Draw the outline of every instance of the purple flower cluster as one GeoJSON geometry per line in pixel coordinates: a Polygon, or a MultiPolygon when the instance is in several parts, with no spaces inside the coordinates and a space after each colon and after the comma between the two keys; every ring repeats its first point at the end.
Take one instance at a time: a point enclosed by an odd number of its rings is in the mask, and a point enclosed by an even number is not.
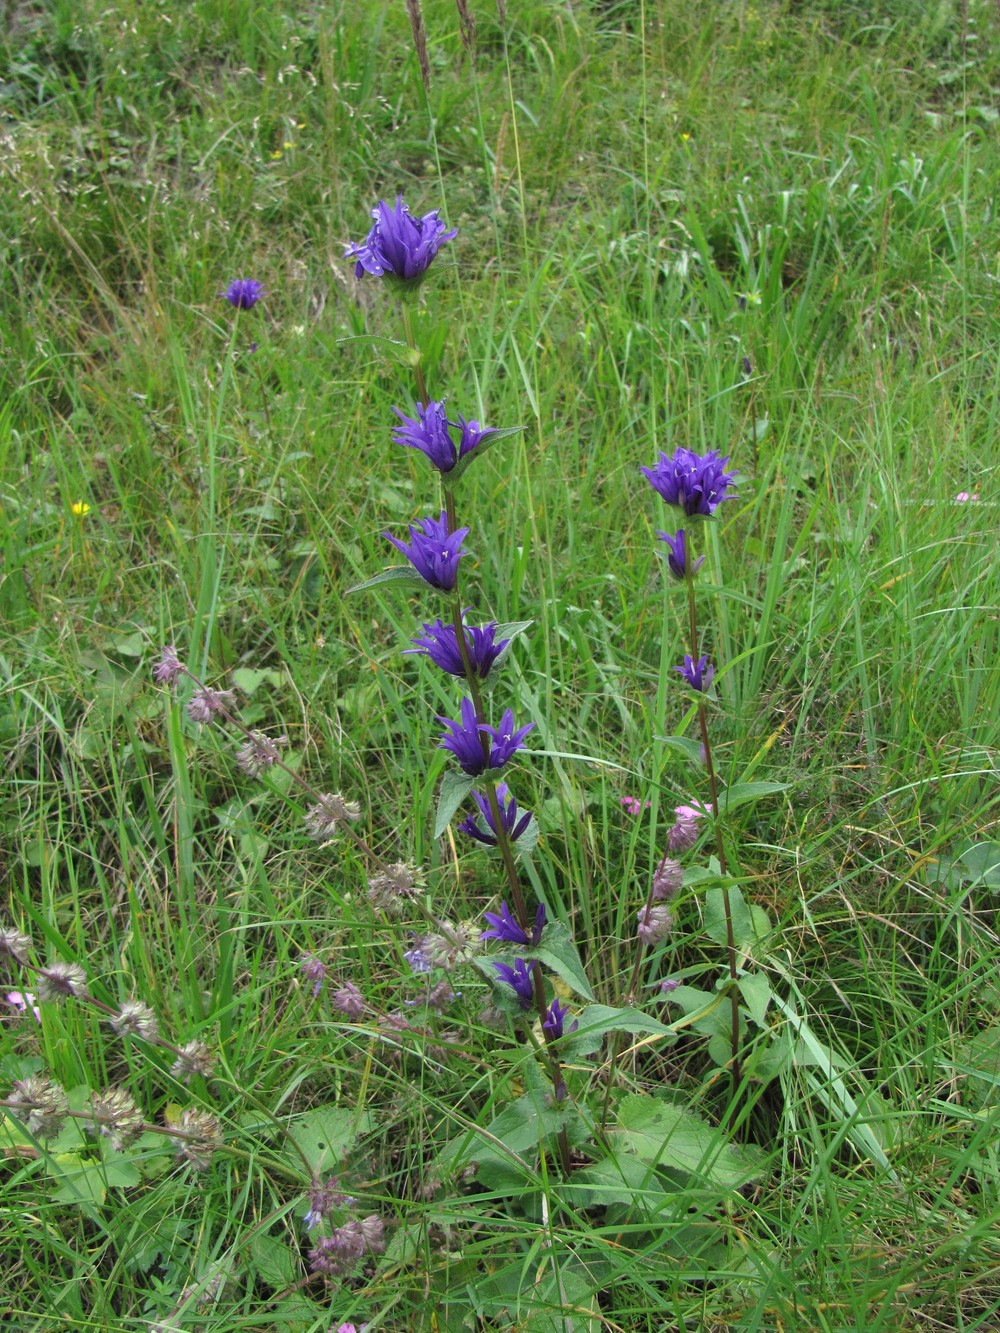
{"type": "Polygon", "coordinates": [[[396,549],[407,558],[421,577],[432,586],[443,591],[452,591],[456,587],[460,559],[467,552],[462,544],[470,529],[466,527],[449,531],[447,515],[442,511],[439,518],[427,517],[409,528],[411,540],[409,544],[387,532],[383,534],[396,549]]]}
{"type": "Polygon", "coordinates": [[[412,216],[401,196],[397,196],[395,207],[381,200],[371,212],[374,224],[364,241],[346,246],[345,257],[357,258],[355,274],[359,281],[366,273],[378,277],[390,277],[409,284],[415,284],[421,281],[441,247],[457,235],[457,229],[447,231],[436,209],[419,218],[412,216]]]}
{"type": "Polygon", "coordinates": [[[653,487],[667,503],[681,508],[686,516],[711,516],[719,504],[732,497],[726,493],[735,484],[736,472],[724,472],[728,457],[721,457],[715,449],[702,456],[680,446],[671,457],[661,452],[657,463],[651,468],[644,467],[640,469],[653,487]]]}
{"type": "MultiPolygon", "coordinates": [[[[515,799],[509,795],[507,784],[499,782],[496,787],[497,804],[500,814],[500,823],[511,842],[516,842],[527,829],[532,817],[530,812],[520,812],[515,799]]],[[[470,815],[459,825],[459,831],[487,846],[496,846],[498,841],[497,827],[490,806],[488,797],[478,791],[473,791],[472,795],[487,826],[483,829],[474,816],[470,815]]]]}
{"type": "Polygon", "coordinates": [[[473,451],[485,437],[498,433],[495,428],[484,427],[474,420],[467,420],[459,414],[456,422],[449,421],[446,415],[444,401],[431,401],[426,405],[416,404],[416,418],[408,418],[397,406],[392,409],[401,422],[393,434],[394,443],[421,451],[441,474],[449,473],[460,460],[473,451]],[[457,446],[450,433],[450,428],[457,430],[460,436],[457,446]]]}
{"type": "Polygon", "coordinates": [[[261,300],[264,294],[264,287],[258,280],[245,278],[232,281],[224,291],[218,295],[228,301],[236,310],[251,310],[261,300]]]}
{"type": "MultiPolygon", "coordinates": [[[[410,654],[424,654],[443,671],[458,678],[466,675],[458,635],[454,626],[445,624],[439,619],[423,626],[424,634],[411,640],[417,647],[405,651],[410,654]]],[[[509,639],[496,640],[497,625],[494,621],[480,626],[463,626],[463,635],[469,664],[478,679],[486,679],[493,665],[509,643],[509,639]]]]}
{"type": "Polygon", "coordinates": [[[508,708],[503,713],[499,727],[495,728],[478,720],[472,699],[462,698],[459,720],[438,716],[437,720],[446,726],[446,733],[438,747],[450,751],[457,759],[461,768],[471,776],[478,776],[489,770],[501,769],[524,744],[524,737],[534,728],[534,722],[516,729],[512,710],[508,708]]]}

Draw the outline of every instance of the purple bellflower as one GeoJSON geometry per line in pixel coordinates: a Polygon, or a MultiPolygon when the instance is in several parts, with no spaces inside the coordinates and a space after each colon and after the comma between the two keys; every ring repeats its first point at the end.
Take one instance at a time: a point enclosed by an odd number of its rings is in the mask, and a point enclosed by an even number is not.
{"type": "Polygon", "coordinates": [[[708,657],[703,655],[696,662],[691,655],[685,655],[683,664],[674,668],[694,691],[702,692],[709,687],[715,675],[715,668],[709,664],[708,657]]]}
{"type": "MultiPolygon", "coordinates": [[[[411,654],[425,653],[441,670],[457,677],[465,677],[465,671],[456,630],[439,619],[431,624],[424,623],[424,635],[411,640],[417,647],[404,652],[411,654]]],[[[495,642],[497,625],[494,621],[481,626],[463,626],[469,660],[473,670],[480,679],[486,679],[492,666],[511,640],[507,639],[495,642]]]]}
{"type": "MultiPolygon", "coordinates": [[[[674,536],[658,531],[656,535],[668,545],[668,566],[672,575],[677,579],[682,581],[686,578],[688,570],[688,559],[686,535],[684,529],[680,529],[674,536]]],[[[691,568],[691,575],[697,573],[706,558],[702,556],[695,560],[691,568]]]]}
{"type": "Polygon", "coordinates": [[[455,423],[446,418],[444,401],[432,401],[425,406],[417,404],[417,418],[407,418],[399,408],[392,408],[402,424],[394,432],[393,439],[395,443],[421,451],[442,475],[451,471],[460,459],[471,453],[486,436],[497,433],[495,428],[482,427],[475,419],[467,421],[460,415],[455,423]],[[449,431],[450,426],[460,431],[460,438],[457,447],[449,431]]]}
{"type": "Polygon", "coordinates": [[[736,472],[726,473],[724,469],[729,457],[720,457],[718,451],[713,450],[702,456],[684,447],[678,447],[671,458],[661,452],[654,467],[640,469],[653,487],[667,503],[680,507],[687,516],[711,516],[720,502],[731,497],[726,493],[735,481],[736,472]]]}
{"type": "Polygon", "coordinates": [[[546,920],[546,910],[544,904],[539,903],[536,909],[535,920],[530,935],[520,926],[511,913],[506,902],[502,901],[500,914],[484,913],[485,920],[490,923],[492,929],[482,932],[480,939],[496,939],[503,942],[535,947],[539,944],[546,920]]]}
{"type": "Polygon", "coordinates": [[[358,258],[354,273],[359,280],[367,273],[377,277],[385,276],[415,285],[421,281],[441,246],[457,236],[457,230],[446,231],[436,209],[419,218],[412,217],[400,194],[393,208],[381,200],[372,211],[374,225],[363,242],[346,247],[345,256],[358,258]]]}
{"type": "Polygon", "coordinates": [[[236,310],[251,310],[258,303],[264,294],[264,287],[259,281],[252,279],[236,279],[229,284],[225,291],[217,294],[227,300],[236,310]]]}
{"type": "Polygon", "coordinates": [[[524,959],[516,958],[513,967],[500,962],[492,963],[502,981],[512,987],[516,994],[522,1008],[529,1008],[532,1004],[534,993],[533,980],[530,967],[524,959]]]}
{"type": "Polygon", "coordinates": [[[419,574],[432,586],[444,591],[453,591],[457,582],[459,561],[466,551],[462,544],[470,529],[466,526],[449,533],[447,515],[442,511],[439,519],[428,517],[409,527],[411,538],[410,545],[388,532],[383,534],[410,562],[419,574]]]}
{"type": "MultiPolygon", "coordinates": [[[[568,1006],[561,1005],[558,999],[553,999],[549,1007],[546,1017],[542,1023],[542,1027],[547,1039],[551,1042],[562,1037],[564,1032],[564,1020],[568,1010],[568,1006]]],[[[570,1025],[567,1031],[571,1033],[577,1029],[579,1025],[578,1020],[574,1020],[570,1025]]]]}
{"type": "MultiPolygon", "coordinates": [[[[520,812],[516,801],[512,796],[508,798],[508,785],[500,782],[495,789],[501,818],[501,823],[511,842],[515,842],[528,827],[531,820],[531,812],[520,812]]],[[[487,796],[475,790],[472,795],[488,827],[484,830],[471,814],[459,826],[459,831],[488,846],[497,846],[497,830],[487,796]]]]}
{"type": "Polygon", "coordinates": [[[446,726],[448,733],[442,738],[439,747],[452,751],[464,772],[475,777],[490,769],[502,767],[523,744],[523,737],[534,727],[533,722],[515,731],[512,709],[505,710],[498,729],[477,720],[474,704],[467,697],[461,703],[460,721],[440,716],[436,719],[446,726]],[[482,742],[482,736],[492,737],[493,743],[487,749],[482,742]]]}

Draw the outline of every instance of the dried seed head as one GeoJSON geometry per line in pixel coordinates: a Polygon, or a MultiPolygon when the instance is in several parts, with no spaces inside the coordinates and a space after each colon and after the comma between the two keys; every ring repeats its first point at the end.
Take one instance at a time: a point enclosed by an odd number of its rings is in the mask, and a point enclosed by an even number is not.
{"type": "Polygon", "coordinates": [[[315,1182],[308,1191],[310,1208],[303,1220],[307,1230],[311,1229],[329,1216],[334,1209],[347,1207],[355,1203],[352,1198],[340,1191],[337,1177],[330,1177],[325,1183],[315,1182]]]}
{"type": "Polygon", "coordinates": [[[130,1094],[121,1087],[110,1089],[103,1093],[92,1093],[90,1104],[90,1127],[99,1134],[107,1138],[116,1151],[121,1151],[143,1131],[143,1116],[130,1094]]]}
{"type": "Polygon", "coordinates": [[[211,1076],[215,1067],[215,1055],[207,1044],[198,1040],[192,1040],[181,1047],[171,1069],[172,1076],[186,1084],[190,1083],[191,1079],[196,1076],[207,1078],[211,1076]]]}
{"type": "Polygon", "coordinates": [[[368,898],[374,909],[398,915],[406,902],[411,899],[422,885],[422,878],[415,867],[407,863],[398,862],[371,877],[368,882],[368,898]]]}
{"type": "Polygon", "coordinates": [[[43,1002],[59,999],[70,995],[80,998],[86,997],[86,973],[82,966],[76,963],[56,962],[39,972],[37,987],[39,1000],[43,1002]]]}
{"type": "Polygon", "coordinates": [[[46,1075],[33,1075],[15,1082],[8,1100],[13,1107],[28,1111],[26,1123],[29,1132],[41,1138],[50,1138],[58,1134],[69,1110],[69,1104],[64,1090],[46,1075]]]}
{"type": "Polygon", "coordinates": [[[222,1145],[221,1129],[217,1117],[199,1108],[187,1108],[182,1112],[179,1122],[172,1126],[179,1132],[176,1142],[176,1150],[178,1157],[192,1165],[196,1170],[204,1170],[209,1166],[213,1152],[222,1145]]]}
{"type": "Polygon", "coordinates": [[[191,720],[200,724],[211,723],[218,714],[230,711],[235,707],[235,693],[230,690],[217,691],[206,686],[200,686],[192,696],[187,705],[187,713],[191,720]]]}
{"type": "Polygon", "coordinates": [[[327,975],[327,967],[321,960],[311,955],[304,955],[299,962],[299,967],[308,982],[312,982],[312,994],[314,998],[318,997],[321,991],[327,975]]]}
{"type": "Polygon", "coordinates": [[[421,943],[421,953],[431,966],[449,970],[462,963],[469,962],[480,947],[478,925],[444,923],[441,933],[426,936],[421,943]]]}
{"type": "Polygon", "coordinates": [[[306,829],[310,836],[322,843],[330,841],[334,836],[340,824],[360,819],[360,808],[357,803],[349,802],[339,793],[321,795],[319,801],[308,809],[304,821],[306,829]]]}
{"type": "Polygon", "coordinates": [[[637,918],[637,936],[645,945],[653,945],[668,937],[673,927],[673,919],[666,907],[658,904],[650,907],[640,909],[637,918]]]}
{"type": "Polygon", "coordinates": [[[31,946],[30,936],[15,928],[2,928],[0,932],[0,956],[5,956],[22,965],[28,962],[27,956],[31,946]]]}
{"type": "Polygon", "coordinates": [[[174,645],[165,645],[162,650],[160,657],[153,667],[153,677],[155,681],[162,684],[171,685],[185,669],[178,656],[174,645]]]}
{"type": "Polygon", "coordinates": [[[665,855],[654,874],[652,884],[652,894],[654,899],[665,901],[674,897],[682,887],[684,874],[683,868],[679,862],[665,855]]]}
{"type": "Polygon", "coordinates": [[[287,742],[287,737],[281,737],[273,740],[258,731],[252,731],[249,738],[236,754],[236,764],[248,776],[255,779],[275,764],[280,758],[279,746],[287,742]]]}
{"type": "Polygon", "coordinates": [[[332,1007],[352,1021],[357,1021],[363,1016],[366,1007],[362,993],[355,983],[348,981],[331,996],[332,1007]]]}
{"type": "Polygon", "coordinates": [[[139,1000],[131,999],[122,1004],[118,1014],[109,1017],[110,1025],[119,1036],[129,1035],[139,1037],[152,1042],[158,1036],[158,1022],[155,1014],[149,1007],[139,1000]]]}

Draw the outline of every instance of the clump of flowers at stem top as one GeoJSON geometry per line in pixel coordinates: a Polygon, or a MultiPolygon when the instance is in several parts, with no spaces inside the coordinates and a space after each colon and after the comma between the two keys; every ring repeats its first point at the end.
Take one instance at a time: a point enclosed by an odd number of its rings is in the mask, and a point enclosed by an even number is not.
{"type": "Polygon", "coordinates": [[[684,447],[678,447],[671,457],[661,451],[657,463],[651,468],[644,467],[640,469],[653,487],[667,503],[677,506],[688,516],[711,516],[719,504],[732,496],[728,493],[736,480],[736,473],[724,471],[729,456],[721,457],[715,449],[702,456],[684,447]]]}
{"type": "Polygon", "coordinates": [[[447,231],[436,210],[432,210],[421,217],[414,217],[399,194],[394,207],[381,200],[371,212],[374,224],[364,241],[346,246],[345,257],[357,258],[355,274],[359,280],[366,274],[394,279],[409,285],[416,285],[421,281],[441,247],[457,235],[457,229],[447,231]]]}
{"type": "Polygon", "coordinates": [[[460,720],[438,716],[437,720],[446,726],[447,732],[438,746],[452,752],[465,772],[472,776],[478,776],[490,769],[500,769],[524,745],[524,738],[532,729],[535,723],[530,723],[519,729],[515,729],[512,709],[504,710],[498,729],[478,721],[474,705],[470,699],[464,697],[460,706],[460,720]],[[488,738],[485,747],[481,737],[488,738]]]}
{"type": "MultiPolygon", "coordinates": [[[[405,650],[405,654],[425,654],[437,666],[448,674],[464,678],[465,670],[459,638],[455,626],[443,623],[440,619],[423,625],[424,634],[411,640],[417,647],[405,650]]],[[[463,635],[470,665],[474,673],[481,679],[486,679],[493,665],[509,643],[509,639],[496,640],[497,625],[494,621],[480,626],[463,625],[463,635]]]]}
{"type": "Polygon", "coordinates": [[[232,281],[224,291],[218,294],[228,301],[235,309],[244,310],[250,310],[260,301],[264,293],[263,285],[257,280],[244,278],[232,281]]]}
{"type": "MultiPolygon", "coordinates": [[[[500,822],[511,842],[516,842],[531,823],[531,813],[520,811],[515,799],[509,795],[507,784],[499,783],[496,788],[496,798],[500,813],[500,822]]],[[[483,829],[473,815],[467,816],[458,827],[461,832],[485,845],[496,846],[498,841],[496,826],[488,798],[478,791],[473,791],[472,795],[487,826],[483,829]]]]}
{"type": "Polygon", "coordinates": [[[430,585],[443,591],[452,591],[456,586],[460,559],[467,552],[462,543],[471,529],[464,527],[449,533],[447,515],[442,511],[439,519],[428,517],[409,527],[411,542],[407,543],[387,532],[382,535],[402,554],[408,559],[415,570],[430,585]]]}
{"type": "Polygon", "coordinates": [[[498,433],[495,428],[484,427],[474,420],[467,420],[459,414],[455,422],[447,419],[444,401],[432,400],[425,405],[416,404],[416,417],[408,418],[397,406],[392,409],[402,424],[393,432],[394,443],[422,452],[435,468],[443,474],[450,472],[460,460],[473,451],[485,437],[498,433]],[[452,439],[451,428],[459,432],[458,444],[452,439]]]}

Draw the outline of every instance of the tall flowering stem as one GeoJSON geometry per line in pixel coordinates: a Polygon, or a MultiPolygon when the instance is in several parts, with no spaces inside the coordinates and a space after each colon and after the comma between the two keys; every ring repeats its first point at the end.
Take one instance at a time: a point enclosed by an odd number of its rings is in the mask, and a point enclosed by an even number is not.
{"type": "MultiPolygon", "coordinates": [[[[722,878],[721,889],[726,929],[731,1017],[731,1042],[732,1058],[731,1069],[735,1111],[735,1094],[740,1082],[739,1003],[737,955],[731,902],[727,881],[727,861],[719,816],[718,787],[710,740],[706,705],[700,692],[697,709],[702,746],[708,779],[716,850],[722,878]]],[[[692,660],[699,664],[699,638],[694,580],[698,562],[692,562],[689,551],[683,574],[687,593],[689,636],[692,660]]]]}

